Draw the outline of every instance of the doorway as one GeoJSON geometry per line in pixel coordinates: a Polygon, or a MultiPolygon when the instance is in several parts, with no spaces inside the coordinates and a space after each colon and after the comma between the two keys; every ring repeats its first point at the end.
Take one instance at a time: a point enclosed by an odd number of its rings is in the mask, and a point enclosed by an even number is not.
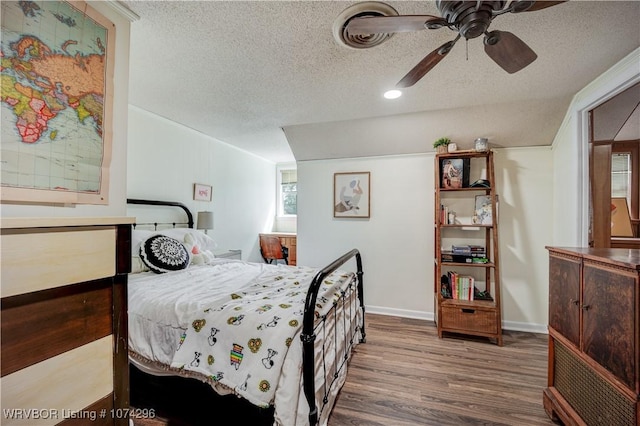
{"type": "Polygon", "coordinates": [[[589,111],[589,166],[590,209],[589,247],[617,247],[640,248],[640,149],[640,82],[632,86],[589,111]]]}

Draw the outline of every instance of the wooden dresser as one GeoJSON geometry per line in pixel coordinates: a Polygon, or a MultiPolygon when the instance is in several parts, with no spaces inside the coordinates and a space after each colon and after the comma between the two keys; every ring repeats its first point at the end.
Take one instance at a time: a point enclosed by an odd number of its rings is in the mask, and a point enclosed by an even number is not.
{"type": "Polygon", "coordinates": [[[131,218],[3,218],[1,225],[1,382],[2,425],[48,425],[61,424],[128,425],[129,399],[127,309],[127,275],[130,270],[131,218]]]}
{"type": "Polygon", "coordinates": [[[261,235],[268,235],[277,236],[280,240],[281,244],[288,249],[288,265],[297,265],[297,235],[294,233],[280,233],[274,232],[270,233],[258,234],[261,235]]]}
{"type": "Polygon", "coordinates": [[[640,250],[626,249],[561,248],[547,247],[549,254],[549,355],[548,386],[543,393],[543,401],[546,412],[553,419],[559,419],[566,425],[590,425],[635,426],[640,424],[640,250]]]}

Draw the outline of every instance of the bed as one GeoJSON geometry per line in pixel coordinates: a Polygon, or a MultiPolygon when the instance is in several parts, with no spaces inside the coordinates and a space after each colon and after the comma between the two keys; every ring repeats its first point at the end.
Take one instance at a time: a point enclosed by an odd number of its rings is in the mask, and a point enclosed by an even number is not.
{"type": "Polygon", "coordinates": [[[128,299],[129,353],[131,375],[131,403],[139,412],[159,414],[182,419],[183,424],[215,424],[214,419],[231,416],[236,424],[295,425],[326,425],[335,400],[346,378],[348,364],[355,345],[365,342],[362,263],[359,251],[354,248],[323,268],[247,262],[241,260],[216,258],[211,254],[215,243],[209,236],[193,228],[193,215],[182,203],[149,200],[129,199],[127,203],[132,204],[181,209],[186,217],[184,222],[138,222],[132,231],[132,271],[129,275],[128,299]]]}

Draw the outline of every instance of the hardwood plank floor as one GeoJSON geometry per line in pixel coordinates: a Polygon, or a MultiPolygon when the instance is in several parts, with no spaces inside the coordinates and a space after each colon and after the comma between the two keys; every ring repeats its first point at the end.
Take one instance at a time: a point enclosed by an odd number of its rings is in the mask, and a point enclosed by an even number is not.
{"type": "Polygon", "coordinates": [[[367,314],[366,323],[367,342],[357,346],[350,363],[347,379],[329,420],[329,426],[379,426],[454,425],[555,425],[545,413],[542,403],[542,394],[547,378],[547,355],[548,335],[542,334],[504,331],[502,348],[487,340],[449,335],[442,339],[438,338],[435,324],[431,321],[367,314]]]}
{"type": "MultiPolygon", "coordinates": [[[[357,346],[350,362],[347,380],[339,396],[329,420],[328,426],[425,426],[498,425],[521,426],[556,425],[547,417],[542,404],[542,394],[547,378],[547,354],[548,336],[543,334],[503,331],[503,346],[499,347],[487,339],[451,335],[439,340],[433,321],[367,314],[365,323],[367,342],[357,346]]],[[[136,426],[159,426],[180,424],[175,421],[150,420],[134,422],[136,426]]]]}

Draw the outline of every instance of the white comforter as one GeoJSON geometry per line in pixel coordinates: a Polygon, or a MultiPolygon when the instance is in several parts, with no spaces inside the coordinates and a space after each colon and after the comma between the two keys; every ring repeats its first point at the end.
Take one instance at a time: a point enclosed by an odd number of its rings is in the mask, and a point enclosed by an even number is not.
{"type": "MultiPolygon", "coordinates": [[[[190,267],[184,270],[160,275],[152,273],[132,274],[129,278],[129,341],[130,359],[147,371],[196,377],[211,384],[220,393],[235,393],[260,406],[275,404],[275,425],[307,425],[308,406],[301,389],[302,353],[300,338],[306,290],[317,270],[306,267],[294,267],[218,259],[207,265],[190,267]]],[[[317,315],[325,315],[354,274],[337,271],[325,279],[321,287],[316,308],[317,315]]],[[[344,361],[345,340],[317,336],[316,349],[325,351],[324,361],[330,372],[344,361]]],[[[352,308],[338,314],[340,321],[329,320],[321,334],[344,333],[341,326],[354,320],[358,297],[351,297],[352,308]]],[[[343,368],[338,376],[338,382],[328,404],[321,412],[321,424],[325,424],[333,401],[345,378],[347,368],[343,368]]],[[[324,382],[324,371],[320,359],[316,359],[316,383],[324,382]]],[[[322,406],[321,398],[317,403],[322,406]]]]}

